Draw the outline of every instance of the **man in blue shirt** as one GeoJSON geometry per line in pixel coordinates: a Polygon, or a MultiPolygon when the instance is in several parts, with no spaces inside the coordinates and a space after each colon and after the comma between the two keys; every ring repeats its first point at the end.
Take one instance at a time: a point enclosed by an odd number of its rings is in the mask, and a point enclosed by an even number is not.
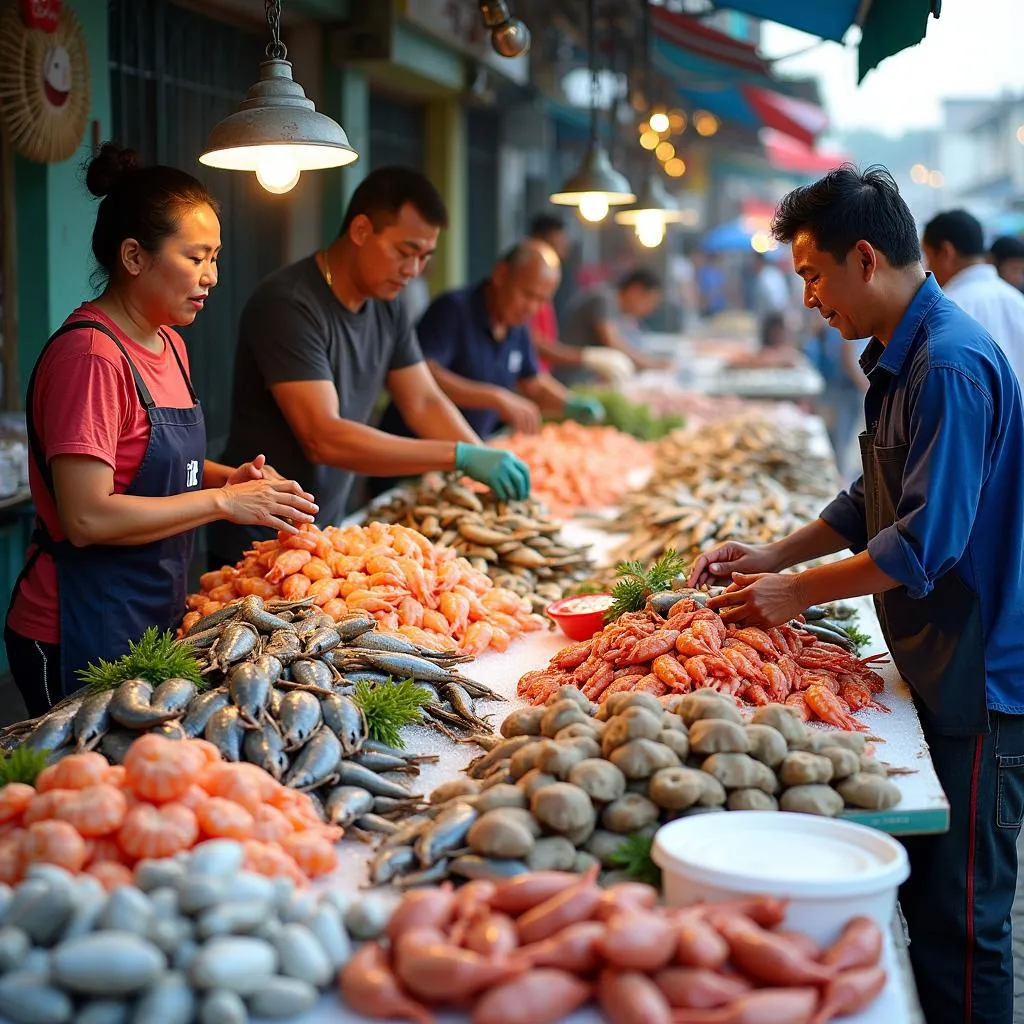
{"type": "Polygon", "coordinates": [[[861,174],[848,165],[783,198],[772,228],[779,241],[792,243],[794,267],[804,282],[804,301],[847,338],[871,337],[861,361],[870,383],[865,402],[867,430],[861,437],[863,476],[829,505],[816,522],[773,544],[755,548],[731,542],[699,558],[690,577],[695,584],[711,576],[733,576],[730,590],[711,602],[728,619],[762,625],[784,623],[808,605],[872,593],[895,664],[911,686],[934,764],[950,804],[950,832],[906,841],[912,874],[899,895],[911,936],[910,955],[928,1023],[1007,1024],[1012,1020],[1013,988],[1010,917],[1017,871],[1016,841],[1024,814],[1024,419],[1020,390],[1004,354],[983,328],[946,297],[923,269],[914,221],[889,173],[878,167],[861,174]],[[848,548],[853,556],[796,574],[780,575],[778,570],[848,548]]]}
{"type": "MultiPolygon", "coordinates": [[[[428,365],[439,386],[481,437],[491,436],[503,422],[518,431],[535,432],[540,428],[542,414],[564,415],[587,423],[603,419],[604,409],[594,399],[572,394],[560,383],[539,368],[527,325],[540,307],[552,298],[560,280],[560,262],[552,246],[534,239],[524,241],[498,262],[486,282],[442,294],[427,310],[418,327],[419,340],[428,365]]],[[[386,411],[380,425],[384,431],[408,437],[411,432],[393,403],[386,411]]]]}

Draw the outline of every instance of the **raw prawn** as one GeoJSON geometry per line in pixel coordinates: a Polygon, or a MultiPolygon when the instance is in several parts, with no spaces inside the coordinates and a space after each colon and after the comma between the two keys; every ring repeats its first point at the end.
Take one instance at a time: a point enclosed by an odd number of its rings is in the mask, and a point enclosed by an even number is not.
{"type": "Polygon", "coordinates": [[[199,834],[199,826],[195,813],[181,804],[166,803],[159,807],[146,803],[140,803],[130,809],[118,833],[118,842],[124,852],[133,858],[165,858],[189,849],[195,844],[199,834]]]}

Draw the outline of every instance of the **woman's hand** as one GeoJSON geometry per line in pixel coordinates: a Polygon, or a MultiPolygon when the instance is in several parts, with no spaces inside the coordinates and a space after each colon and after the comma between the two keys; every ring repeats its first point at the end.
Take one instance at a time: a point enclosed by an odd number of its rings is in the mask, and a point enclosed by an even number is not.
{"type": "Polygon", "coordinates": [[[227,486],[262,479],[272,481],[280,481],[284,479],[273,467],[267,464],[264,454],[259,454],[252,461],[244,463],[230,473],[226,481],[227,486]]]}
{"type": "Polygon", "coordinates": [[[688,580],[688,586],[697,587],[707,584],[713,584],[717,578],[730,578],[735,573],[758,574],[774,572],[779,568],[774,550],[771,545],[745,545],[731,540],[699,556],[692,568],[688,580]]]}
{"type": "MultiPolygon", "coordinates": [[[[288,480],[250,479],[241,482],[229,483],[222,487],[224,518],[238,525],[259,525],[295,534],[299,525],[313,522],[318,509],[311,494],[303,491],[297,482],[288,480]]],[[[257,460],[244,465],[252,468],[257,460]]],[[[263,473],[263,464],[256,471],[263,473]]],[[[240,467],[236,474],[241,473],[245,467],[240,467]]]]}
{"type": "Polygon", "coordinates": [[[788,622],[803,611],[807,603],[802,591],[800,574],[783,575],[774,573],[749,574],[734,572],[732,584],[724,593],[707,601],[707,607],[718,611],[724,621],[757,626],[765,629],[788,622]]]}

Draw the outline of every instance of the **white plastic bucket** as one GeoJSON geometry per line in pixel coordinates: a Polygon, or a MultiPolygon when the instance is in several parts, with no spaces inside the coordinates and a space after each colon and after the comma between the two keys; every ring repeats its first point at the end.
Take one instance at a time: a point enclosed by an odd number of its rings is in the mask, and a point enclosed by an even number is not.
{"type": "Polygon", "coordinates": [[[670,906],[684,906],[700,902],[719,902],[740,896],[761,894],[790,900],[785,926],[805,933],[820,943],[831,943],[852,916],[867,915],[886,930],[891,926],[899,885],[909,876],[909,864],[904,847],[888,835],[867,827],[837,819],[785,812],[739,811],[698,815],[673,821],[657,831],[652,858],[662,870],[665,901],[670,906]]]}

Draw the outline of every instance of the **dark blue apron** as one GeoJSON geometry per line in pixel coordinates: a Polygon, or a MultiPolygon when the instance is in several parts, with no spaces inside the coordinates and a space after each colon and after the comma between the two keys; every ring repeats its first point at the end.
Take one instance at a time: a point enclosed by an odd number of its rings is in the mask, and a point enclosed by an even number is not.
{"type": "MultiPolygon", "coordinates": [[[[147,627],[173,628],[183,616],[194,531],[189,530],[160,541],[136,545],[89,545],[77,548],[68,541],[55,541],[38,517],[32,540],[36,547],[14,586],[15,595],[41,551],[51,554],[57,566],[61,651],[61,687],[65,695],[81,686],[77,671],[102,658],[113,659],[122,655],[147,627]]],[[[78,321],[64,325],[48,340],[43,352],[64,333],[86,327],[101,331],[113,340],[131,369],[139,399],[147,413],[151,432],[144,457],[125,494],[143,497],[165,497],[201,488],[206,446],[206,435],[202,411],[182,362],[170,338],[160,332],[174,356],[193,404],[189,409],[159,407],[124,346],[109,327],[97,321],[78,321]]],[[[34,461],[50,494],[54,494],[53,477],[33,422],[33,394],[41,353],[29,382],[26,403],[27,434],[34,461]]]]}
{"type": "MultiPolygon", "coordinates": [[[[954,569],[937,579],[931,593],[920,599],[911,598],[903,585],[875,596],[874,601],[882,631],[897,668],[912,690],[919,707],[923,704],[922,717],[940,734],[954,736],[980,735],[990,731],[987,706],[984,639],[978,595],[963,582],[954,569]]],[[[905,443],[887,448],[875,445],[876,423],[860,435],[868,539],[895,523],[909,448],[905,443]]]]}

